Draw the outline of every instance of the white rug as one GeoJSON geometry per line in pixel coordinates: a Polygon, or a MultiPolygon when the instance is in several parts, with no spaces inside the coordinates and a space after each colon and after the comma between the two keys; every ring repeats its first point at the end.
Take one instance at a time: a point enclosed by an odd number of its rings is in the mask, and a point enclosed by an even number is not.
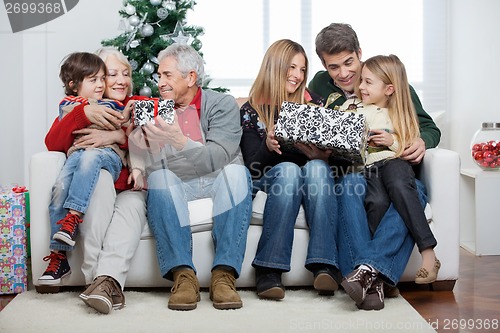
{"type": "Polygon", "coordinates": [[[16,333],[101,332],[133,333],[176,332],[304,332],[435,332],[428,323],[401,297],[385,300],[385,309],[378,311],[364,311],[358,310],[351,299],[341,290],[332,297],[321,297],[313,290],[287,290],[285,299],[279,302],[259,300],[254,291],[239,291],[245,305],[239,310],[216,310],[212,305],[207,292],[202,292],[202,300],[194,311],[172,311],[167,308],[169,293],[157,291],[125,291],[126,305],[125,309],[113,311],[108,315],[103,315],[86,306],[79,298],[77,292],[62,292],[58,294],[38,294],[33,289],[15,297],[0,314],[0,333],[16,333]]]}

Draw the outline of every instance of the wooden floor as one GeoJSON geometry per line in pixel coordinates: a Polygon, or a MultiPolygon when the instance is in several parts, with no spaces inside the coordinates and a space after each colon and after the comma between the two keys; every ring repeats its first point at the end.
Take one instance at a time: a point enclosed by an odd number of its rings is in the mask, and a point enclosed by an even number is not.
{"type": "Polygon", "coordinates": [[[431,325],[437,332],[500,332],[500,256],[488,256],[478,257],[461,248],[460,253],[460,264],[459,279],[456,283],[453,292],[446,291],[400,290],[403,296],[431,325]]]}
{"type": "MultiPolygon", "coordinates": [[[[432,291],[409,289],[402,287],[401,294],[431,325],[438,332],[500,332],[500,256],[489,256],[477,257],[465,250],[460,249],[460,269],[459,278],[453,291],[432,291]]],[[[5,307],[14,295],[0,295],[0,311],[5,307]]]]}

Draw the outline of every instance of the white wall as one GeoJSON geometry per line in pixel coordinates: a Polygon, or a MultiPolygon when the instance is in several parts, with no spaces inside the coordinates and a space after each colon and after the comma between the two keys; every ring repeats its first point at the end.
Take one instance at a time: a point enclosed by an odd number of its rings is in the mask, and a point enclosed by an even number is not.
{"type": "MultiPolygon", "coordinates": [[[[0,82],[0,115],[2,122],[0,133],[0,185],[7,185],[14,182],[28,185],[28,164],[31,154],[45,150],[44,137],[57,113],[57,104],[62,96],[62,90],[58,75],[60,61],[67,54],[74,51],[93,51],[99,47],[102,39],[115,37],[119,34],[118,25],[120,18],[118,11],[122,5],[122,0],[87,0],[79,2],[73,10],[51,22],[24,32],[12,34],[4,6],[0,6],[0,45],[3,49],[0,56],[0,71],[2,78],[0,82]]],[[[494,101],[499,89],[500,68],[497,64],[500,58],[500,40],[497,36],[500,26],[497,16],[500,11],[500,0],[449,0],[449,27],[450,69],[448,110],[444,122],[447,147],[460,153],[463,166],[472,166],[469,149],[470,139],[483,121],[500,121],[500,115],[494,101]]]]}
{"type": "Polygon", "coordinates": [[[12,183],[24,184],[23,162],[23,145],[24,141],[23,128],[23,99],[21,98],[22,80],[22,61],[20,56],[22,53],[22,39],[17,35],[12,34],[8,19],[3,5],[0,5],[0,48],[3,48],[0,52],[0,123],[0,186],[8,186],[12,183]]]}
{"type": "Polygon", "coordinates": [[[122,0],[86,0],[79,2],[75,8],[55,20],[23,32],[12,33],[4,6],[0,5],[0,46],[1,50],[0,71],[2,78],[0,85],[0,114],[2,121],[0,133],[0,185],[8,185],[13,182],[28,185],[28,167],[30,156],[37,152],[45,150],[44,137],[57,113],[58,102],[64,95],[58,75],[60,62],[66,54],[76,51],[94,51],[101,46],[101,40],[115,37],[120,33],[118,26],[120,18],[118,11],[122,6],[122,0]]]}
{"type": "Polygon", "coordinates": [[[476,130],[480,128],[482,122],[500,122],[500,110],[496,99],[500,92],[500,39],[497,34],[500,29],[500,21],[498,17],[500,10],[500,0],[450,0],[450,25],[449,29],[450,49],[450,69],[449,108],[448,117],[450,132],[450,149],[459,152],[461,157],[462,168],[474,166],[469,149],[470,141],[476,130]]]}

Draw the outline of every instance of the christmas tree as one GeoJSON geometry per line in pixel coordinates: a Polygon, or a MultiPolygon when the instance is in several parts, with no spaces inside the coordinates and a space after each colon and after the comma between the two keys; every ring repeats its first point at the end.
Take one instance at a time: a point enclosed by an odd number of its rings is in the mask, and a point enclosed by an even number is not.
{"type": "MultiPolygon", "coordinates": [[[[120,22],[120,29],[125,31],[116,38],[102,41],[102,46],[113,46],[119,49],[128,58],[133,70],[132,78],[134,85],[134,94],[139,94],[145,96],[158,96],[158,82],[157,71],[158,61],[156,57],[160,51],[173,43],[189,44],[203,56],[200,50],[202,45],[198,37],[203,34],[203,28],[195,26],[186,26],[186,15],[188,10],[192,10],[196,2],[192,0],[123,0],[124,8],[118,12],[122,18],[120,22]]],[[[204,78],[205,84],[209,82],[209,78],[204,78]]]]}

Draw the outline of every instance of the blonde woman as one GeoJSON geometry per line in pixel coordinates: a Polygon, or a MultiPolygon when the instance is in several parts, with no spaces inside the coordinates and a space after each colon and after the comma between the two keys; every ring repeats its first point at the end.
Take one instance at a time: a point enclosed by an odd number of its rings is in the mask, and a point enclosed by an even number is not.
{"type": "Polygon", "coordinates": [[[281,274],[290,270],[290,264],[295,222],[301,205],[303,203],[310,232],[310,238],[305,266],[314,275],[314,287],[319,293],[332,295],[340,282],[336,241],[337,237],[337,204],[334,192],[335,181],[329,163],[331,151],[319,149],[312,145],[298,144],[297,148],[301,151],[282,150],[274,135],[274,125],[277,119],[280,107],[283,101],[323,105],[322,99],[306,90],[308,59],[302,46],[294,41],[283,39],[275,42],[268,49],[263,59],[259,73],[251,88],[248,101],[240,109],[243,133],[240,145],[245,163],[252,175],[254,192],[263,191],[268,194],[263,216],[263,230],[252,265],[256,271],[256,288],[259,298],[279,300],[285,297],[285,289],[281,281],[281,274]]]}

